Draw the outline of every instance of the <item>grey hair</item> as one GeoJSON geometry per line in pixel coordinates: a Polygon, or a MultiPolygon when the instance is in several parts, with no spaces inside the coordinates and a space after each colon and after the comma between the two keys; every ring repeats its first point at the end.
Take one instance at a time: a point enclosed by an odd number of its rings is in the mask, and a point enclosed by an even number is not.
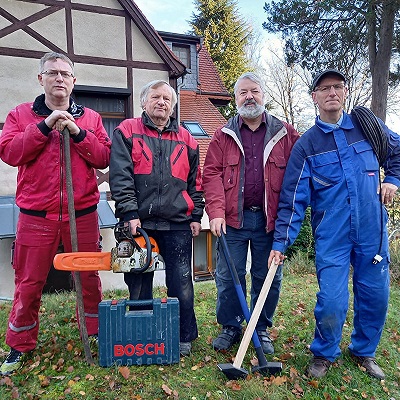
{"type": "Polygon", "coordinates": [[[266,93],[265,88],[262,81],[259,76],[252,72],[245,72],[247,73],[243,73],[237,80],[234,86],[234,95],[236,96],[238,88],[239,82],[244,79],[248,79],[260,86],[262,93],[264,94],[266,93]]]}
{"type": "Polygon", "coordinates": [[[60,58],[63,62],[64,61],[69,64],[72,70],[73,75],[74,73],[74,65],[70,58],[65,55],[61,53],[55,52],[47,52],[40,60],[39,69],[39,73],[43,72],[44,64],[48,61],[55,61],[60,58]]]}
{"type": "Polygon", "coordinates": [[[173,87],[167,82],[163,80],[155,80],[148,83],[144,86],[142,88],[140,94],[140,104],[142,108],[144,108],[150,89],[155,89],[163,85],[167,85],[170,89],[172,98],[171,103],[171,115],[177,102],[177,96],[175,91],[173,87]]]}

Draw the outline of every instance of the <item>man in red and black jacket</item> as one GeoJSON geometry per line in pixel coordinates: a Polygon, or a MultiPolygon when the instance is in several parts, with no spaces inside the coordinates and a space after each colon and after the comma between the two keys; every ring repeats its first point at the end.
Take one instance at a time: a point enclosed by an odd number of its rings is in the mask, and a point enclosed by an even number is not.
{"type": "MultiPolygon", "coordinates": [[[[176,120],[171,116],[178,99],[174,90],[166,81],[158,80],[149,83],[142,88],[140,96],[141,105],[144,111],[141,117],[125,120],[114,131],[110,165],[110,186],[116,209],[116,217],[130,223],[132,234],[137,235],[136,228],[141,226],[157,243],[166,266],[166,284],[169,297],[178,297],[180,306],[180,353],[187,356],[191,350],[191,342],[198,337],[197,324],[194,311],[194,295],[191,269],[192,239],[200,233],[204,206],[199,163],[199,151],[198,144],[188,131],[178,125],[176,120]]],[[[129,289],[131,300],[152,299],[152,290],[153,272],[138,274],[126,273],[124,277],[129,289]]]]}

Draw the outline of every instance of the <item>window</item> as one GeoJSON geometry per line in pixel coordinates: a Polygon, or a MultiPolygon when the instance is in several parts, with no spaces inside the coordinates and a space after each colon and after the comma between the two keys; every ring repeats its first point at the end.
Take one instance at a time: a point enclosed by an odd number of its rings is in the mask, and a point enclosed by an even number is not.
{"type": "Polygon", "coordinates": [[[204,129],[202,127],[200,123],[196,122],[191,122],[183,121],[182,123],[183,127],[187,129],[192,135],[193,136],[197,137],[202,136],[204,136],[208,137],[208,135],[204,129]]]}
{"type": "Polygon", "coordinates": [[[180,46],[172,44],[172,50],[173,52],[186,67],[187,69],[191,69],[190,49],[190,47],[188,46],[180,46]]]}
{"type": "Polygon", "coordinates": [[[199,236],[195,237],[193,241],[193,271],[194,280],[197,281],[205,280],[209,279],[213,279],[216,266],[216,242],[217,238],[209,231],[201,231],[199,236]]]}
{"type": "Polygon", "coordinates": [[[102,117],[103,124],[111,140],[114,129],[121,122],[128,117],[127,112],[127,101],[131,93],[129,89],[121,89],[80,86],[76,85],[73,92],[73,96],[76,102],[92,109],[98,112],[102,117]]]}

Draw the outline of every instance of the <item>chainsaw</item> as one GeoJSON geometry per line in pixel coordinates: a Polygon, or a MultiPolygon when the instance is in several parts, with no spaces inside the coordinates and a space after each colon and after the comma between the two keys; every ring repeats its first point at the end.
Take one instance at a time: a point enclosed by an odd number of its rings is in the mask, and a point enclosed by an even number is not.
{"type": "Polygon", "coordinates": [[[67,271],[86,271],[111,270],[115,273],[142,273],[165,269],[165,264],[163,258],[159,253],[159,249],[155,240],[147,235],[143,229],[138,227],[135,229],[141,236],[133,236],[131,230],[129,222],[118,222],[114,228],[114,236],[116,240],[116,246],[112,248],[110,252],[84,252],[60,253],[55,255],[53,264],[55,269],[67,271]]]}

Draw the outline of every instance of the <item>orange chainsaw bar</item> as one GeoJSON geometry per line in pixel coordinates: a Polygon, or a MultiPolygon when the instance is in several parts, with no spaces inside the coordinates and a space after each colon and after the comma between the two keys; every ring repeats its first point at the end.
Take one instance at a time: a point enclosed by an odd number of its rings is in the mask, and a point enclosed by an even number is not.
{"type": "Polygon", "coordinates": [[[59,270],[70,271],[95,271],[102,270],[111,271],[111,252],[73,252],[71,253],[60,253],[55,255],[53,263],[55,269],[59,270]]]}

